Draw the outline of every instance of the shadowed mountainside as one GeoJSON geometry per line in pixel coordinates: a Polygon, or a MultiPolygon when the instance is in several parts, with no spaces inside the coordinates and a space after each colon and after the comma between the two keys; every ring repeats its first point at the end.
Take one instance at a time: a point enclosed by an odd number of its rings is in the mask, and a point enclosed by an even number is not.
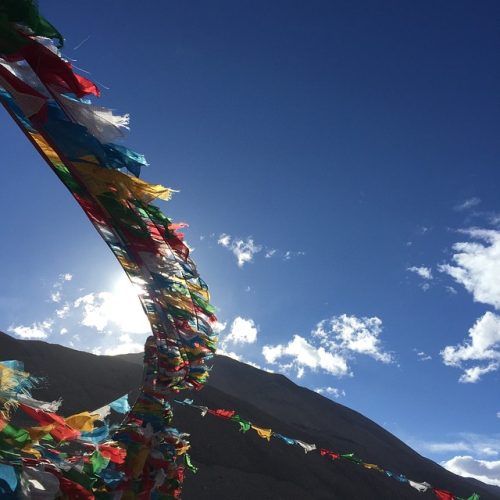
{"type": "MultiPolygon", "coordinates": [[[[174,405],[174,426],[191,434],[191,457],[200,470],[196,475],[187,474],[183,498],[187,500],[198,498],[226,500],[275,499],[291,500],[300,499],[416,499],[435,498],[432,493],[419,493],[408,485],[343,460],[333,462],[315,452],[305,455],[302,449],[274,439],[268,442],[258,437],[254,431],[239,434],[237,424],[208,415],[202,419],[197,409],[174,405]]],[[[366,462],[370,462],[416,481],[425,481],[466,498],[475,490],[484,500],[500,498],[500,489],[454,475],[414,451],[394,436],[361,414],[295,384],[282,375],[268,373],[223,356],[217,356],[208,385],[200,392],[183,392],[178,398],[191,398],[198,404],[214,408],[232,409],[256,425],[342,453],[353,452],[366,462]]],[[[26,370],[36,375],[45,377],[46,383],[33,394],[36,398],[50,400],[63,397],[62,414],[69,414],[86,409],[91,410],[99,407],[127,392],[135,397],[142,372],[142,355],[98,356],[43,342],[18,340],[0,333],[0,360],[17,359],[25,362],[26,370]]]]}

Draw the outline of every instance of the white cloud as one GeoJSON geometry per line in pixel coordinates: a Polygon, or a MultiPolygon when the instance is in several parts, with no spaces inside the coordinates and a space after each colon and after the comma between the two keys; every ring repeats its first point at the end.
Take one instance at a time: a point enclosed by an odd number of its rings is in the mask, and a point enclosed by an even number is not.
{"type": "Polygon", "coordinates": [[[262,348],[262,353],[267,362],[274,365],[280,358],[292,358],[289,365],[280,365],[281,369],[285,370],[289,368],[293,368],[297,370],[297,375],[300,379],[306,367],[314,371],[320,370],[338,376],[348,375],[349,371],[346,359],[340,354],[329,352],[323,347],[317,347],[313,345],[306,339],[298,335],[294,335],[291,341],[286,345],[278,345],[274,346],[266,345],[262,348]]]}
{"type": "Polygon", "coordinates": [[[269,345],[265,345],[262,350],[262,353],[267,363],[272,364],[276,363],[276,362],[283,354],[283,347],[280,343],[280,345],[273,346],[269,345]]]}
{"type": "Polygon", "coordinates": [[[60,291],[56,291],[51,293],[51,300],[56,303],[59,303],[61,300],[61,293],[60,291]]]}
{"type": "Polygon", "coordinates": [[[468,455],[456,456],[451,459],[441,463],[442,466],[451,472],[464,477],[470,477],[491,485],[500,486],[500,460],[492,461],[476,459],[468,455]]]}
{"type": "Polygon", "coordinates": [[[380,336],[382,329],[382,321],[377,317],[363,317],[359,318],[353,315],[351,316],[344,314],[339,316],[335,316],[328,320],[321,321],[313,332],[313,336],[319,339],[321,345],[325,346],[331,350],[344,350],[367,355],[372,357],[378,361],[385,363],[390,363],[394,361],[393,356],[389,353],[383,351],[381,347],[380,336]]]}
{"type": "Polygon", "coordinates": [[[258,331],[257,327],[252,319],[245,319],[239,316],[234,319],[231,325],[230,333],[225,337],[224,342],[237,344],[239,343],[244,344],[248,344],[255,343],[257,339],[258,331]]]}
{"type": "Polygon", "coordinates": [[[464,373],[459,380],[464,383],[473,383],[479,381],[482,375],[497,370],[500,366],[500,316],[488,311],[481,317],[476,322],[469,330],[469,339],[466,339],[461,345],[455,346],[446,346],[440,353],[443,359],[444,365],[464,368],[464,373]],[[474,363],[474,366],[464,367],[464,363],[478,361],[487,362],[487,364],[481,364],[474,363]]]}
{"type": "Polygon", "coordinates": [[[236,256],[238,267],[243,267],[245,263],[253,262],[254,255],[262,250],[262,246],[256,244],[250,236],[246,240],[240,239],[234,239],[229,235],[223,233],[220,236],[217,243],[228,249],[236,256]]]}
{"type": "Polygon", "coordinates": [[[500,365],[497,363],[490,363],[485,366],[477,366],[465,369],[463,374],[459,377],[459,382],[464,383],[475,383],[479,381],[482,375],[498,370],[500,365]]]}
{"type": "Polygon", "coordinates": [[[302,377],[306,369],[313,371],[322,371],[337,376],[351,375],[347,360],[357,354],[364,354],[384,363],[393,363],[393,355],[382,350],[379,337],[382,329],[382,322],[378,317],[368,318],[358,318],[354,316],[348,316],[344,314],[319,323],[309,339],[296,334],[287,344],[265,345],[261,351],[267,363],[272,364],[278,364],[280,369],[285,372],[294,369],[298,378],[302,377]],[[285,358],[285,362],[280,361],[285,358]]]}
{"type": "Polygon", "coordinates": [[[457,205],[453,208],[457,211],[464,211],[474,207],[480,204],[481,203],[481,199],[477,197],[472,197],[457,205]]]}
{"type": "Polygon", "coordinates": [[[319,394],[327,394],[332,396],[333,397],[338,399],[338,398],[346,395],[345,391],[337,388],[328,386],[329,387],[320,387],[313,390],[319,394]]]}
{"type": "Polygon", "coordinates": [[[61,334],[59,335],[66,335],[64,334],[68,333],[68,329],[63,327],[64,328],[61,328],[59,333],[61,334]]]}
{"type": "Polygon", "coordinates": [[[63,319],[65,319],[70,313],[70,307],[69,303],[65,303],[62,308],[58,309],[55,311],[58,318],[63,319]]]}
{"type": "MultiPolygon", "coordinates": [[[[258,331],[257,327],[252,319],[247,319],[237,316],[232,323],[228,333],[220,338],[217,354],[221,354],[241,362],[248,363],[241,355],[232,350],[237,347],[242,347],[248,344],[252,344],[257,341],[258,331]]],[[[218,327],[213,329],[219,333],[226,329],[227,322],[222,323],[218,323],[218,327]]]]}
{"type": "Polygon", "coordinates": [[[36,322],[29,326],[20,325],[16,326],[9,326],[8,331],[13,333],[17,336],[23,339],[47,339],[52,330],[53,322],[52,320],[46,320],[42,322],[36,322]]]}
{"type": "Polygon", "coordinates": [[[454,253],[452,257],[453,264],[444,264],[439,266],[439,270],[449,275],[458,283],[462,285],[472,294],[475,301],[491,305],[498,309],[500,309],[500,273],[500,230],[478,229],[468,229],[460,232],[468,235],[474,241],[464,242],[458,242],[453,245],[454,253]]]}
{"type": "Polygon", "coordinates": [[[409,271],[418,274],[421,278],[427,280],[431,280],[433,279],[432,272],[431,268],[423,266],[413,266],[406,269],[409,271]]]}
{"type": "Polygon", "coordinates": [[[60,274],[60,279],[61,278],[65,281],[71,281],[73,277],[73,275],[69,273],[65,273],[61,275],[60,274]]]}
{"type": "Polygon", "coordinates": [[[219,244],[227,248],[231,247],[230,246],[231,240],[231,236],[228,235],[223,233],[224,234],[221,234],[218,240],[218,244],[219,244]]]}

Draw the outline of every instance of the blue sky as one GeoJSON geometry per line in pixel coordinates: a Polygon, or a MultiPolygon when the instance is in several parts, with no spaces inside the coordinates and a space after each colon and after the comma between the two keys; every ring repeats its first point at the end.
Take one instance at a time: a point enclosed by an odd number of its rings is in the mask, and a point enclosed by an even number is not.
{"type": "MultiPolygon", "coordinates": [[[[78,15],[75,4],[43,0],[40,9],[66,35],[65,55],[102,86],[101,104],[131,115],[131,129],[125,143],[145,154],[151,164],[142,177],[181,191],[160,207],[176,220],[190,223],[186,236],[219,313],[222,349],[244,361],[288,375],[294,381],[357,410],[387,428],[423,454],[459,473],[469,473],[500,486],[500,300],[499,103],[498,26],[500,8],[497,2],[229,1],[152,2],[157,9],[144,9],[145,2],[90,0],[78,15]]],[[[20,338],[36,338],[102,354],[140,349],[148,328],[114,258],[71,198],[4,112],[0,110],[3,175],[0,190],[3,274],[0,292],[0,329],[20,338]]]]}

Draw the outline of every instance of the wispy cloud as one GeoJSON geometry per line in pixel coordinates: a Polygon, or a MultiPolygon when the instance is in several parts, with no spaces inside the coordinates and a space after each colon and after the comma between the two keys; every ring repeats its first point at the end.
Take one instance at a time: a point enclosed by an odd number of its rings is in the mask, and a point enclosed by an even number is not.
{"type": "Polygon", "coordinates": [[[416,354],[417,352],[417,357],[419,361],[428,361],[432,359],[432,356],[429,355],[423,351],[419,351],[415,350],[416,354]]]}
{"type": "Polygon", "coordinates": [[[315,392],[322,395],[325,394],[337,399],[346,395],[345,391],[344,390],[329,386],[325,387],[321,387],[314,389],[315,392]]]}
{"type": "Polygon", "coordinates": [[[492,457],[496,457],[500,455],[500,434],[487,435],[474,433],[459,433],[453,436],[457,438],[448,441],[428,442],[417,442],[413,445],[424,452],[430,452],[445,455],[451,453],[457,454],[460,453],[466,453],[480,459],[492,457]]]}
{"type": "Polygon", "coordinates": [[[240,239],[234,239],[229,235],[225,234],[221,234],[218,240],[218,244],[230,250],[236,256],[238,267],[243,267],[245,264],[253,261],[254,255],[262,251],[262,245],[257,245],[251,237],[246,238],[246,240],[240,239]]]}
{"type": "Polygon", "coordinates": [[[461,203],[458,204],[454,206],[454,210],[459,211],[465,211],[470,209],[480,204],[481,203],[481,199],[477,197],[472,197],[470,198],[465,200],[461,203]]]}
{"type": "Polygon", "coordinates": [[[67,301],[60,309],[56,309],[55,313],[58,318],[63,319],[67,318],[69,316],[71,307],[69,303],[67,301]]]}
{"type": "Polygon", "coordinates": [[[352,374],[347,361],[356,355],[364,354],[384,363],[393,363],[393,356],[382,349],[379,336],[382,330],[382,321],[376,317],[371,318],[351,316],[345,314],[321,321],[311,333],[309,339],[297,334],[286,344],[265,345],[261,351],[267,363],[272,364],[277,364],[282,371],[295,370],[298,378],[302,378],[307,368],[313,372],[320,371],[340,377],[352,374]]]}
{"type": "Polygon", "coordinates": [[[72,281],[73,275],[69,273],[63,273],[58,276],[57,280],[52,286],[51,297],[51,301],[57,303],[61,302],[62,296],[62,290],[65,282],[72,281]]]}
{"type": "Polygon", "coordinates": [[[271,248],[261,244],[257,244],[251,236],[243,238],[234,237],[223,232],[217,239],[218,244],[232,252],[236,258],[238,267],[242,267],[247,263],[253,263],[255,255],[260,253],[263,254],[265,259],[278,258],[284,261],[288,261],[296,257],[305,255],[305,252],[288,250],[284,251],[275,248],[271,248]]]}
{"type": "Polygon", "coordinates": [[[481,317],[476,322],[469,330],[469,338],[465,340],[462,344],[455,346],[446,346],[440,353],[443,359],[444,365],[463,368],[464,372],[458,381],[465,383],[477,383],[484,374],[498,370],[500,367],[500,316],[488,311],[481,317]],[[466,363],[474,365],[467,367],[466,363]]]}
{"type": "Polygon", "coordinates": [[[408,271],[415,273],[423,279],[428,280],[432,280],[433,278],[432,272],[431,268],[423,266],[412,266],[407,268],[408,271]]]}

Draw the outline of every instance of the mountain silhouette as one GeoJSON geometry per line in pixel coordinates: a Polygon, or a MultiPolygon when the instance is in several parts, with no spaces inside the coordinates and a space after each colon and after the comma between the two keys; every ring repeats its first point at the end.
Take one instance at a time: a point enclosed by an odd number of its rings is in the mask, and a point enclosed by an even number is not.
{"type": "MultiPolygon", "coordinates": [[[[174,404],[174,426],[190,435],[192,461],[200,469],[196,475],[187,473],[183,496],[184,500],[205,499],[230,500],[280,499],[287,500],[309,499],[372,500],[436,498],[432,492],[420,493],[409,485],[344,460],[331,460],[315,452],[307,454],[298,446],[291,446],[277,439],[267,442],[252,431],[239,433],[237,424],[208,415],[202,418],[197,409],[174,404]]],[[[185,391],[178,395],[178,399],[191,398],[197,405],[234,410],[255,424],[293,438],[341,453],[352,452],[363,460],[419,482],[427,481],[434,486],[466,498],[475,491],[485,500],[500,498],[500,489],[475,480],[458,476],[419,454],[383,428],[359,413],[294,383],[282,375],[269,373],[224,356],[216,356],[208,385],[201,391],[185,391]]],[[[142,355],[99,356],[40,341],[18,340],[0,332],[0,360],[17,359],[24,362],[27,371],[44,378],[44,383],[34,393],[35,398],[47,400],[63,398],[61,413],[65,415],[98,408],[128,392],[132,401],[137,394],[142,372],[142,355]]]]}

